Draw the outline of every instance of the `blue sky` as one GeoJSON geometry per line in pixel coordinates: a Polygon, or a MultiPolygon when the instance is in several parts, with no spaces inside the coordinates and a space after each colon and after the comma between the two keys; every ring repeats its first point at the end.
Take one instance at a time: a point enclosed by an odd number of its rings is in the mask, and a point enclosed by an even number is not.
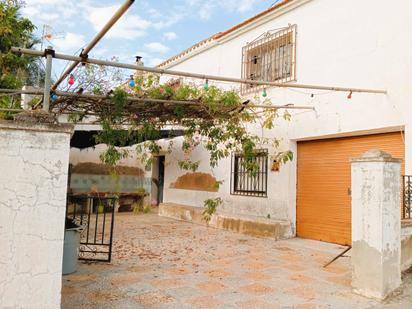
{"type": "MultiPolygon", "coordinates": [[[[146,0],[136,0],[130,9],[99,44],[95,48],[90,56],[97,58],[110,59],[115,56],[122,62],[133,63],[136,55],[142,56],[146,65],[153,66],[189,47],[195,43],[217,32],[222,31],[267,8],[273,4],[276,0],[177,0],[173,1],[161,0],[152,1],[146,0]]],[[[26,4],[21,13],[30,18],[37,27],[37,33],[39,37],[44,24],[51,26],[52,37],[51,42],[57,51],[65,53],[74,54],[88,42],[123,2],[123,0],[25,0],[26,4]]],[[[61,63],[55,66],[55,74],[63,67],[61,63]]]]}

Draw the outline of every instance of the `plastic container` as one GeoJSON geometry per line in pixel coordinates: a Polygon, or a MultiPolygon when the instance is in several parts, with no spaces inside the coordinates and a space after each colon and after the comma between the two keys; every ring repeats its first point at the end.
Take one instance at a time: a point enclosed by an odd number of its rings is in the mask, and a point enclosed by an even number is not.
{"type": "Polygon", "coordinates": [[[66,226],[64,239],[63,262],[63,267],[62,271],[63,275],[69,274],[75,272],[78,267],[78,257],[80,242],[80,227],[73,223],[68,223],[66,219],[66,226]]]}

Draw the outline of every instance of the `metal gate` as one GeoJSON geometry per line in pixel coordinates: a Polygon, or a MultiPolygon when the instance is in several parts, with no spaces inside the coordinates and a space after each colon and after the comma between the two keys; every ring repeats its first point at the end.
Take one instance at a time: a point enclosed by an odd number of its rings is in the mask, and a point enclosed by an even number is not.
{"type": "Polygon", "coordinates": [[[412,175],[404,175],[403,178],[403,204],[402,219],[412,219],[412,175]]]}
{"type": "Polygon", "coordinates": [[[79,259],[83,260],[111,262],[115,206],[117,197],[107,197],[84,195],[69,195],[67,200],[66,217],[82,227],[79,254],[79,259]]]}

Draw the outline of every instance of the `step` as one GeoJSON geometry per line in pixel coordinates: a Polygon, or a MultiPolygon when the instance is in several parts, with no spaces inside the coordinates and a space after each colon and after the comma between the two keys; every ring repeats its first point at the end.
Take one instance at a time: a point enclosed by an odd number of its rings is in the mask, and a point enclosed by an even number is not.
{"type": "Polygon", "coordinates": [[[293,237],[292,228],[290,222],[282,220],[269,219],[261,217],[241,215],[224,213],[220,212],[213,215],[209,223],[204,220],[202,214],[204,208],[172,203],[163,203],[159,205],[159,215],[165,217],[194,223],[248,235],[260,237],[267,237],[277,239],[287,239],[293,237]]]}

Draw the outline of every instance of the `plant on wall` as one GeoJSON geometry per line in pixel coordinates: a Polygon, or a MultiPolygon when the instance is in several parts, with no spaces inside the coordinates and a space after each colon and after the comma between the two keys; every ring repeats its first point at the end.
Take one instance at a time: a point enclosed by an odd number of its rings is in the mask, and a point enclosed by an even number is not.
{"type": "MultiPolygon", "coordinates": [[[[284,163],[292,159],[292,153],[288,151],[277,152],[279,141],[275,138],[268,138],[255,134],[256,130],[249,130],[248,126],[259,126],[263,129],[272,129],[278,118],[290,119],[290,115],[285,111],[282,115],[278,109],[271,107],[270,99],[266,98],[258,106],[249,100],[244,102],[236,90],[224,90],[212,85],[205,87],[189,83],[175,85],[161,84],[159,75],[145,75],[136,77],[130,82],[114,87],[122,78],[121,72],[90,64],[85,64],[74,73],[77,82],[70,86],[71,92],[82,94],[76,97],[52,95],[51,111],[57,114],[62,113],[70,114],[69,121],[76,123],[85,119],[100,124],[102,129],[95,137],[96,143],[107,144],[107,150],[99,156],[102,162],[114,167],[118,162],[129,155],[131,151],[121,147],[134,144],[136,152],[143,165],[151,166],[153,158],[161,152],[173,152],[175,140],[170,138],[169,143],[159,142],[162,136],[160,131],[166,127],[172,132],[176,130],[184,133],[180,146],[185,156],[177,162],[181,169],[195,172],[199,167],[200,162],[191,160],[191,154],[196,147],[203,147],[209,154],[209,165],[213,168],[217,166],[220,160],[228,157],[234,152],[243,154],[242,164],[251,175],[255,175],[260,171],[255,156],[255,149],[265,147],[269,148],[278,161],[284,163]]],[[[209,209],[215,209],[220,202],[209,209]]]]}
{"type": "MultiPolygon", "coordinates": [[[[284,163],[292,159],[292,153],[288,151],[278,152],[279,141],[275,138],[268,139],[248,131],[248,125],[258,125],[266,129],[272,129],[276,120],[281,117],[288,121],[291,115],[285,111],[282,115],[277,109],[256,107],[254,103],[242,99],[235,90],[222,90],[215,86],[203,87],[192,84],[184,84],[177,87],[161,83],[158,75],[149,75],[136,77],[132,87],[128,84],[109,91],[98,79],[93,79],[91,72],[101,71],[99,67],[87,64],[84,70],[89,76],[88,88],[99,94],[108,93],[105,97],[93,98],[80,98],[61,97],[53,104],[53,110],[72,112],[71,121],[80,121],[90,114],[101,124],[103,130],[95,136],[96,142],[107,144],[108,148],[100,157],[103,162],[112,166],[129,155],[128,151],[117,147],[133,144],[137,145],[135,150],[144,165],[150,166],[154,157],[162,151],[172,152],[174,140],[170,139],[167,149],[163,149],[159,141],[163,127],[183,129],[184,133],[181,149],[185,157],[177,162],[181,169],[194,172],[198,169],[200,162],[191,160],[191,154],[196,147],[203,146],[209,153],[209,163],[212,168],[217,166],[219,161],[234,152],[242,153],[245,159],[242,164],[249,173],[255,176],[259,169],[255,159],[255,150],[265,144],[273,151],[273,156],[280,162],[284,163]]],[[[205,218],[207,219],[223,200],[211,200],[205,202],[205,218]]],[[[263,103],[269,107],[271,102],[266,98],[263,103]]]]}
{"type": "Polygon", "coordinates": [[[220,206],[223,202],[223,200],[222,199],[218,197],[219,198],[214,198],[208,199],[204,201],[204,209],[202,214],[203,218],[207,223],[210,222],[212,216],[216,211],[219,205],[220,206]]]}
{"type": "MultiPolygon", "coordinates": [[[[273,155],[281,162],[285,163],[292,158],[291,151],[276,152],[279,140],[264,138],[253,133],[246,128],[250,124],[259,124],[264,128],[270,129],[274,127],[274,123],[279,116],[289,119],[290,115],[286,112],[280,116],[278,109],[266,109],[262,112],[256,112],[257,108],[249,101],[244,102],[235,90],[222,90],[214,86],[206,88],[190,84],[185,84],[178,87],[173,87],[159,83],[159,76],[153,75],[142,77],[136,78],[133,89],[128,86],[116,88],[105,99],[81,98],[74,100],[70,98],[59,98],[55,103],[54,108],[60,111],[69,111],[73,113],[72,120],[80,121],[91,112],[96,115],[102,126],[102,130],[95,137],[97,142],[107,144],[109,148],[100,156],[103,162],[110,165],[114,165],[120,160],[128,156],[128,152],[115,146],[137,144],[136,151],[141,161],[146,165],[151,165],[153,157],[163,151],[171,151],[173,140],[171,140],[168,149],[163,149],[158,141],[161,136],[160,132],[164,127],[184,129],[184,134],[181,149],[185,155],[183,159],[178,162],[179,167],[184,170],[197,171],[200,162],[192,161],[190,155],[196,147],[203,146],[208,152],[210,156],[210,167],[216,167],[221,159],[228,157],[233,152],[242,152],[245,158],[244,163],[247,170],[253,174],[257,173],[258,167],[254,158],[254,150],[264,144],[275,150],[273,155]]],[[[269,106],[270,101],[266,99],[264,103],[269,106]]]]}

